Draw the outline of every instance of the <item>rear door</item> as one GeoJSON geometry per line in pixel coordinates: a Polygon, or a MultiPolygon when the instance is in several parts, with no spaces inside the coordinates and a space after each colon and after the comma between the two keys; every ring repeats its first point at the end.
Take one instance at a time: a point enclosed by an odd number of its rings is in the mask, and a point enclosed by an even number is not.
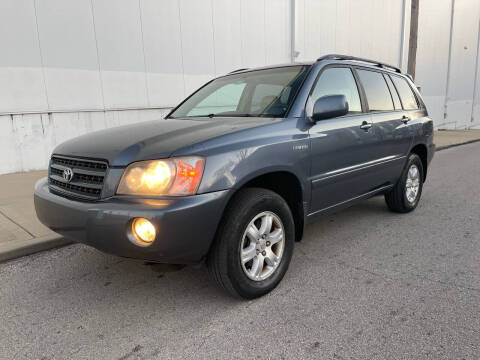
{"type": "Polygon", "coordinates": [[[371,115],[365,112],[365,106],[362,102],[356,78],[350,66],[332,65],[322,70],[311,91],[306,110],[307,117],[311,117],[313,105],[318,98],[329,95],[345,95],[349,106],[349,113],[345,116],[317,121],[309,129],[311,149],[311,181],[312,189],[311,214],[331,207],[359,196],[369,191],[374,183],[371,178],[369,163],[375,156],[379,140],[372,128],[371,115]]]}
{"type": "Polygon", "coordinates": [[[395,183],[402,170],[409,149],[413,138],[413,133],[410,129],[408,123],[409,118],[407,113],[402,108],[402,104],[399,95],[388,74],[370,69],[362,68],[357,68],[356,70],[362,86],[366,100],[368,111],[371,116],[373,124],[373,130],[379,140],[375,155],[372,160],[375,165],[372,168],[372,178],[375,178],[375,184],[379,182],[383,185],[390,185],[395,183]]]}

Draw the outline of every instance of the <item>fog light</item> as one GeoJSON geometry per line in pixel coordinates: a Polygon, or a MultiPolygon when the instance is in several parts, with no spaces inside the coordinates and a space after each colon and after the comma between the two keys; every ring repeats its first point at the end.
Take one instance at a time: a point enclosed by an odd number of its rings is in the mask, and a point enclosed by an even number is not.
{"type": "Polygon", "coordinates": [[[148,220],[144,218],[135,218],[132,224],[133,233],[134,233],[139,241],[149,244],[155,240],[156,232],[154,225],[148,220]]]}

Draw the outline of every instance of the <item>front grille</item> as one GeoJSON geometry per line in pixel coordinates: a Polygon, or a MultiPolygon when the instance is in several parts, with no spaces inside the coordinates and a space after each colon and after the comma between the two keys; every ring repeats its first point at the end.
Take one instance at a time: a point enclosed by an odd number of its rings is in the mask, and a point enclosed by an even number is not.
{"type": "Polygon", "coordinates": [[[100,198],[107,169],[107,162],[99,160],[82,159],[56,155],[51,157],[49,172],[49,188],[54,192],[67,197],[72,197],[90,200],[96,200],[100,198]],[[71,169],[73,174],[70,180],[64,178],[64,173],[65,169],[71,169]]]}

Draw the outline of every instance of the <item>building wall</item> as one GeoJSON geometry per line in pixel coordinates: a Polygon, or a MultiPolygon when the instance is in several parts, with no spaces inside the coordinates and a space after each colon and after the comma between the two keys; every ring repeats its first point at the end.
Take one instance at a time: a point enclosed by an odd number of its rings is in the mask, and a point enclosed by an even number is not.
{"type": "Polygon", "coordinates": [[[410,22],[410,0],[330,0],[326,1],[308,0],[296,0],[295,50],[299,52],[297,60],[316,60],[320,55],[329,53],[346,54],[377,60],[400,67],[407,70],[408,42],[410,22]]]}
{"type": "Polygon", "coordinates": [[[170,108],[211,78],[238,68],[290,62],[290,0],[83,0],[1,0],[0,6],[0,92],[0,174],[5,173],[45,168],[50,154],[56,145],[76,135],[106,127],[163,117],[170,108]]]}
{"type": "Polygon", "coordinates": [[[428,108],[437,128],[446,129],[480,128],[480,97],[479,93],[480,79],[479,62],[480,0],[420,0],[416,81],[420,87],[428,108]]]}
{"type": "MultiPolygon", "coordinates": [[[[1,0],[0,6],[0,122],[0,173],[45,169],[50,153],[56,145],[74,136],[98,129],[163,117],[169,109],[209,79],[239,68],[291,62],[293,53],[296,61],[315,60],[319,55],[336,52],[376,59],[401,67],[405,71],[407,66],[411,0],[119,0],[1,0]]],[[[417,80],[425,97],[436,126],[460,128],[480,126],[480,107],[478,57],[480,2],[476,0],[420,0],[417,80]]]]}

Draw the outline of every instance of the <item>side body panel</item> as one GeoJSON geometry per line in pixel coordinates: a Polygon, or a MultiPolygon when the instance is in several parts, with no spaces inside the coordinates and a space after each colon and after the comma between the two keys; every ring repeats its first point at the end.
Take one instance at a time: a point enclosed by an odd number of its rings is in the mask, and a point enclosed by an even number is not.
{"type": "Polygon", "coordinates": [[[296,176],[302,187],[304,204],[310,200],[310,186],[307,180],[310,172],[309,149],[309,139],[308,130],[304,125],[303,119],[289,118],[277,121],[252,129],[248,129],[208,140],[177,151],[172,156],[178,156],[190,154],[196,154],[207,158],[202,182],[197,193],[204,193],[234,188],[239,188],[250,180],[263,174],[274,172],[288,172],[296,176]]]}
{"type": "Polygon", "coordinates": [[[382,185],[375,174],[381,161],[377,156],[380,144],[379,138],[372,128],[363,130],[361,126],[364,121],[370,124],[371,118],[369,114],[350,116],[320,121],[313,125],[309,130],[311,139],[311,169],[312,197],[310,212],[317,212],[366,193],[382,185]]]}

